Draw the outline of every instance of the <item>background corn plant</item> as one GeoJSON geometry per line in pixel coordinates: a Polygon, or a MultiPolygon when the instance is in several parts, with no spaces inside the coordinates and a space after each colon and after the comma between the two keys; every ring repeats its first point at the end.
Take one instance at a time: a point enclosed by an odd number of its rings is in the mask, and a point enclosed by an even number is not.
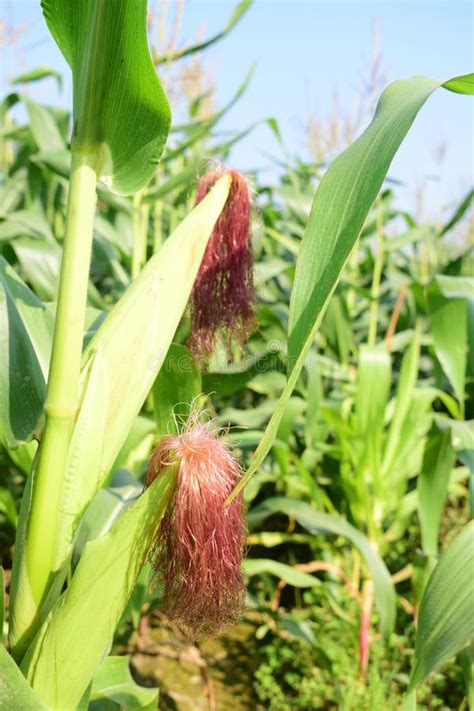
{"type": "MultiPolygon", "coordinates": [[[[412,704],[415,686],[458,652],[469,694],[473,694],[467,645],[474,634],[468,623],[472,596],[472,525],[462,529],[437,566],[444,503],[465,501],[472,471],[472,431],[467,393],[472,385],[472,289],[467,244],[448,239],[469,208],[469,194],[444,225],[418,225],[412,216],[397,214],[383,181],[393,156],[426,99],[439,85],[462,94],[474,91],[472,75],[442,83],[421,76],[393,84],[383,94],[370,128],[323,173],[322,166],[286,160],[279,186],[255,185],[260,214],[254,236],[259,328],[231,366],[218,351],[207,372],[200,372],[184,345],[190,328],[185,307],[208,237],[228,195],[225,180],[193,211],[194,182],[210,155],[223,159],[247,129],[225,140],[214,133],[220,119],[244,93],[249,74],[225,108],[196,121],[198,104],[191,105],[189,123],[176,127],[158,165],[168,126],[166,100],[155,78],[145,41],[145,3],[120,2],[120,12],[86,2],[82,9],[58,0],[44,3],[45,19],[73,71],[75,95],[71,145],[67,112],[39,105],[18,91],[4,98],[1,110],[4,142],[2,200],[0,427],[4,466],[0,508],[6,520],[6,551],[17,526],[14,567],[7,618],[9,652],[2,648],[2,694],[18,708],[97,708],[101,698],[127,708],[156,707],[156,692],[135,685],[125,657],[110,655],[115,629],[135,627],[148,599],[146,557],[173,478],[141,494],[140,480],[155,437],[172,426],[175,407],[208,393],[221,424],[237,426],[228,433],[249,465],[244,480],[251,550],[245,565],[258,638],[289,639],[314,654],[314,668],[337,670],[337,653],[321,661],[317,636],[320,613],[346,627],[361,670],[352,672],[370,691],[370,647],[379,628],[385,655],[392,659],[394,634],[420,608],[412,676],[395,680],[412,704]],[[32,468],[38,465],[37,440],[44,440],[45,395],[58,293],[58,275],[67,218],[67,196],[86,154],[86,169],[103,176],[94,215],[95,178],[85,182],[89,197],[84,214],[93,238],[84,327],[76,331],[80,341],[77,408],[61,457],[45,458],[46,493],[31,510],[32,468]],[[22,102],[28,123],[15,123],[11,109],[22,102]],[[397,236],[388,237],[388,225],[399,224],[397,236]],[[18,520],[18,495],[25,490],[18,520]],[[133,131],[139,116],[143,134],[133,131]],[[418,547],[410,539],[416,529],[418,547]]],[[[307,703],[290,677],[269,684],[265,663],[256,678],[259,697],[279,709],[279,688],[299,707],[307,703]]],[[[60,349],[66,387],[73,370],[70,341],[60,349]]],[[[351,693],[345,686],[324,692],[343,705],[351,693]]],[[[223,33],[230,31],[250,3],[240,2],[223,33]]],[[[44,70],[19,79],[20,86],[54,71],[44,70]]],[[[80,247],[82,270],[88,272],[88,252],[80,247]]],[[[470,516],[458,502],[460,522],[470,516]]],[[[71,279],[76,279],[80,264],[71,265],[71,279]]]]}

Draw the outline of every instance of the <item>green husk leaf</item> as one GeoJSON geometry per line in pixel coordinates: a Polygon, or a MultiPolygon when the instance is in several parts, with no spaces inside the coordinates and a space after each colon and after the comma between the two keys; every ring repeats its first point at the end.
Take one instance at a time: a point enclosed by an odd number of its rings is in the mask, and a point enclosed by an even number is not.
{"type": "Polygon", "coordinates": [[[34,692],[13,660],[4,647],[0,644],[0,706],[6,710],[11,711],[48,711],[48,708],[34,692]]]}
{"type": "Polygon", "coordinates": [[[22,670],[32,687],[50,707],[60,709],[72,709],[76,708],[103,659],[108,653],[116,626],[131,594],[155,538],[163,514],[175,487],[177,470],[171,466],[168,471],[157,479],[120,517],[108,532],[88,543],[67,589],[56,602],[50,614],[30,646],[21,665],[22,670]]]}
{"type": "Polygon", "coordinates": [[[59,537],[61,544],[57,554],[57,567],[61,566],[67,556],[79,517],[109,472],[161,368],[186,305],[208,240],[228,195],[230,179],[224,175],[206,197],[186,218],[148,263],[96,332],[85,351],[82,378],[83,400],[72,438],[66,470],[60,522],[63,531],[59,537]]]}

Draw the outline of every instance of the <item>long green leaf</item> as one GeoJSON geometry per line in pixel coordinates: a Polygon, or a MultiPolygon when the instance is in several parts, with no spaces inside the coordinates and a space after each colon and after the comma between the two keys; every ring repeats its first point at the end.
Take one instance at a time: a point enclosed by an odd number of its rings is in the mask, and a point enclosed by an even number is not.
{"type": "Polygon", "coordinates": [[[320,581],[316,577],[301,571],[289,565],[270,559],[258,559],[250,558],[243,561],[243,571],[248,576],[270,574],[278,578],[295,587],[304,588],[320,585],[320,581]]]}
{"type": "Polygon", "coordinates": [[[430,318],[434,349],[444,371],[452,386],[457,399],[463,409],[466,364],[467,356],[467,303],[465,299],[459,298],[446,298],[441,291],[443,281],[433,283],[428,292],[428,312],[430,318]]]}
{"type": "Polygon", "coordinates": [[[438,236],[442,236],[452,229],[462,218],[469,208],[473,205],[474,199],[474,190],[470,190],[462,201],[456,209],[454,213],[448,221],[443,227],[438,236]]]}
{"type": "Polygon", "coordinates": [[[431,575],[420,604],[414,661],[409,690],[413,690],[427,675],[434,671],[460,651],[474,639],[474,522],[470,522],[451,544],[431,575]]]}
{"type": "Polygon", "coordinates": [[[341,517],[316,511],[303,501],[282,497],[269,498],[261,504],[253,508],[248,514],[249,527],[253,528],[259,525],[269,516],[276,513],[282,513],[292,517],[304,528],[310,533],[315,534],[327,533],[346,537],[355,545],[363,557],[371,573],[374,583],[376,604],[380,615],[382,631],[385,635],[389,635],[393,629],[395,618],[395,594],[390,575],[383,561],[366,537],[341,517]]]}
{"type": "Polygon", "coordinates": [[[420,329],[417,325],[411,343],[404,355],[400,372],[395,399],[393,416],[390,423],[387,439],[384,451],[383,464],[383,470],[386,477],[400,450],[402,433],[411,407],[413,407],[413,396],[418,376],[420,349],[420,329]]]}
{"type": "Polygon", "coordinates": [[[34,139],[40,151],[60,151],[65,148],[65,144],[58,127],[52,115],[47,108],[36,102],[23,98],[23,102],[27,110],[30,129],[34,139]]]}
{"type": "Polygon", "coordinates": [[[417,481],[418,497],[418,513],[420,522],[423,551],[429,555],[437,555],[439,526],[446,499],[451,471],[455,460],[455,451],[451,444],[451,435],[449,428],[443,433],[435,429],[428,441],[425,451],[422,468],[417,481]]]}
{"type": "Polygon", "coordinates": [[[252,4],[254,0],[240,0],[233,10],[231,16],[223,29],[219,32],[203,42],[184,48],[156,58],[156,64],[160,64],[177,60],[208,48],[219,41],[229,33],[239,21],[252,4]]]}
{"type": "Polygon", "coordinates": [[[177,471],[174,467],[170,472],[161,477],[131,506],[125,511],[106,534],[88,543],[68,588],[57,601],[50,615],[29,648],[21,665],[21,669],[36,692],[53,709],[75,709],[110,647],[116,626],[131,594],[152,545],[162,516],[174,489],[177,471]]]}
{"type": "Polygon", "coordinates": [[[366,461],[371,477],[375,478],[374,486],[376,486],[381,463],[381,442],[384,424],[385,410],[390,389],[391,373],[391,362],[389,353],[384,346],[365,346],[361,347],[359,356],[357,385],[355,401],[356,433],[363,443],[366,454],[366,461]]]}
{"type": "Polygon", "coordinates": [[[249,478],[257,471],[270,449],[277,433],[279,424],[319,327],[330,297],[335,288],[341,272],[380,188],[394,156],[422,106],[436,88],[441,86],[464,93],[474,93],[471,74],[444,83],[422,76],[392,83],[382,94],[372,122],[361,136],[333,162],[318,186],[300,249],[291,299],[288,342],[289,374],[287,383],[246,473],[232,493],[232,498],[245,486],[249,478]]]}
{"type": "Polygon", "coordinates": [[[23,73],[14,78],[11,82],[12,85],[35,82],[45,78],[54,78],[56,81],[59,89],[61,89],[63,80],[61,74],[53,68],[49,66],[39,66],[32,70],[23,73]]]}
{"type": "Polygon", "coordinates": [[[72,70],[73,80],[74,110],[73,140],[92,150],[100,150],[104,161],[100,176],[109,178],[113,190],[120,194],[130,194],[142,188],[153,175],[169,131],[170,111],[168,103],[156,74],[148,49],[146,30],[146,0],[118,0],[112,3],[107,0],[41,0],[45,18],[52,35],[72,70]]]}

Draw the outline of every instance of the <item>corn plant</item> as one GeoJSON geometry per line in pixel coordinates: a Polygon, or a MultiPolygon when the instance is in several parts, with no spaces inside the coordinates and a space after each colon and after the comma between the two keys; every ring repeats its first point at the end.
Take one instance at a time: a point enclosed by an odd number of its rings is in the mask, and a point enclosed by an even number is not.
{"type": "MultiPolygon", "coordinates": [[[[222,235],[242,184],[232,171],[214,177],[199,194],[197,203],[161,245],[161,234],[155,241],[155,253],[146,264],[146,222],[150,205],[159,212],[161,186],[144,193],[157,168],[170,126],[169,105],[155,73],[146,41],[146,0],[76,3],[72,0],[42,0],[43,13],[50,31],[72,70],[73,104],[68,203],[57,299],[53,314],[1,257],[1,381],[0,416],[2,444],[11,453],[20,451],[29,474],[19,516],[10,595],[8,646],[1,648],[1,702],[11,709],[84,709],[102,686],[125,672],[118,658],[108,656],[116,628],[148,558],[166,562],[165,603],[195,633],[209,630],[216,609],[224,623],[230,616],[234,598],[243,597],[238,568],[242,554],[241,493],[271,450],[341,273],[379,191],[393,157],[425,101],[439,86],[458,93],[474,93],[472,74],[441,82],[421,76],[391,84],[381,97],[374,119],[363,135],[332,164],[320,182],[299,251],[289,309],[287,382],[245,474],[240,479],[230,452],[196,424],[180,435],[163,440],[151,460],[143,492],[127,504],[109,527],[87,540],[78,561],[72,556],[91,501],[104,485],[151,391],[162,434],[171,410],[183,397],[188,402],[199,393],[202,378],[195,364],[190,376],[169,378],[162,363],[182,347],[172,343],[190,297],[194,321],[207,329],[217,310],[214,301],[195,297],[217,229],[222,235]],[[105,306],[88,281],[97,195],[116,204],[131,194],[134,237],[130,258],[133,281],[89,334],[87,327],[98,316],[87,309],[88,294],[105,306]],[[230,573],[225,557],[203,555],[203,520],[212,527],[232,562],[230,573]],[[194,479],[198,468],[193,458],[198,450],[215,464],[207,477],[194,479]],[[190,560],[200,560],[195,577],[176,577],[190,560]],[[181,521],[191,526],[191,533],[177,538],[171,529],[181,521]],[[207,576],[205,585],[199,576],[201,564],[207,576]]],[[[279,510],[294,517],[311,535],[321,531],[347,537],[363,555],[374,590],[384,635],[392,632],[395,614],[393,585],[379,551],[373,546],[380,517],[394,509],[392,493],[382,480],[395,468],[418,357],[416,341],[407,356],[386,443],[381,446],[382,414],[386,402],[389,365],[386,354],[374,348],[362,352],[359,378],[364,378],[365,360],[383,373],[378,388],[369,387],[367,401],[357,403],[358,473],[353,507],[367,529],[369,538],[339,516],[319,512],[300,501],[271,499],[249,514],[250,523],[279,510]]],[[[412,685],[467,644],[469,631],[458,621],[464,607],[454,614],[448,644],[438,634],[435,655],[420,633],[412,685]]],[[[25,100],[32,130],[50,145],[44,160],[64,166],[65,140],[38,107],[25,100]]],[[[426,590],[425,607],[431,609],[442,574],[460,545],[459,541],[435,570],[426,590]]],[[[249,314],[242,308],[236,321],[230,308],[226,328],[238,329],[241,342],[251,326],[249,314]]],[[[239,256],[248,259],[248,235],[241,229],[239,256]]],[[[198,336],[197,342],[212,350],[215,342],[198,336]]],[[[237,7],[232,26],[248,5],[245,1],[237,7]]],[[[248,295],[235,286],[242,307],[248,295]]],[[[185,168],[179,179],[185,185],[191,176],[185,168]]]]}

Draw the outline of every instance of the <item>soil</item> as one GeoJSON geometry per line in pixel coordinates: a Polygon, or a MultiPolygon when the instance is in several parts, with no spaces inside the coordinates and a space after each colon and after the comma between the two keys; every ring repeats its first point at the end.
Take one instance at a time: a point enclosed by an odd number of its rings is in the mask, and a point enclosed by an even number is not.
{"type": "Polygon", "coordinates": [[[160,710],[167,711],[254,711],[259,705],[253,694],[252,680],[256,665],[255,628],[253,624],[243,623],[230,627],[217,638],[194,644],[187,643],[177,630],[171,628],[165,623],[155,627],[155,621],[143,618],[139,632],[133,637],[127,650],[130,654],[132,672],[137,682],[145,686],[158,686],[160,690],[160,710]]]}

